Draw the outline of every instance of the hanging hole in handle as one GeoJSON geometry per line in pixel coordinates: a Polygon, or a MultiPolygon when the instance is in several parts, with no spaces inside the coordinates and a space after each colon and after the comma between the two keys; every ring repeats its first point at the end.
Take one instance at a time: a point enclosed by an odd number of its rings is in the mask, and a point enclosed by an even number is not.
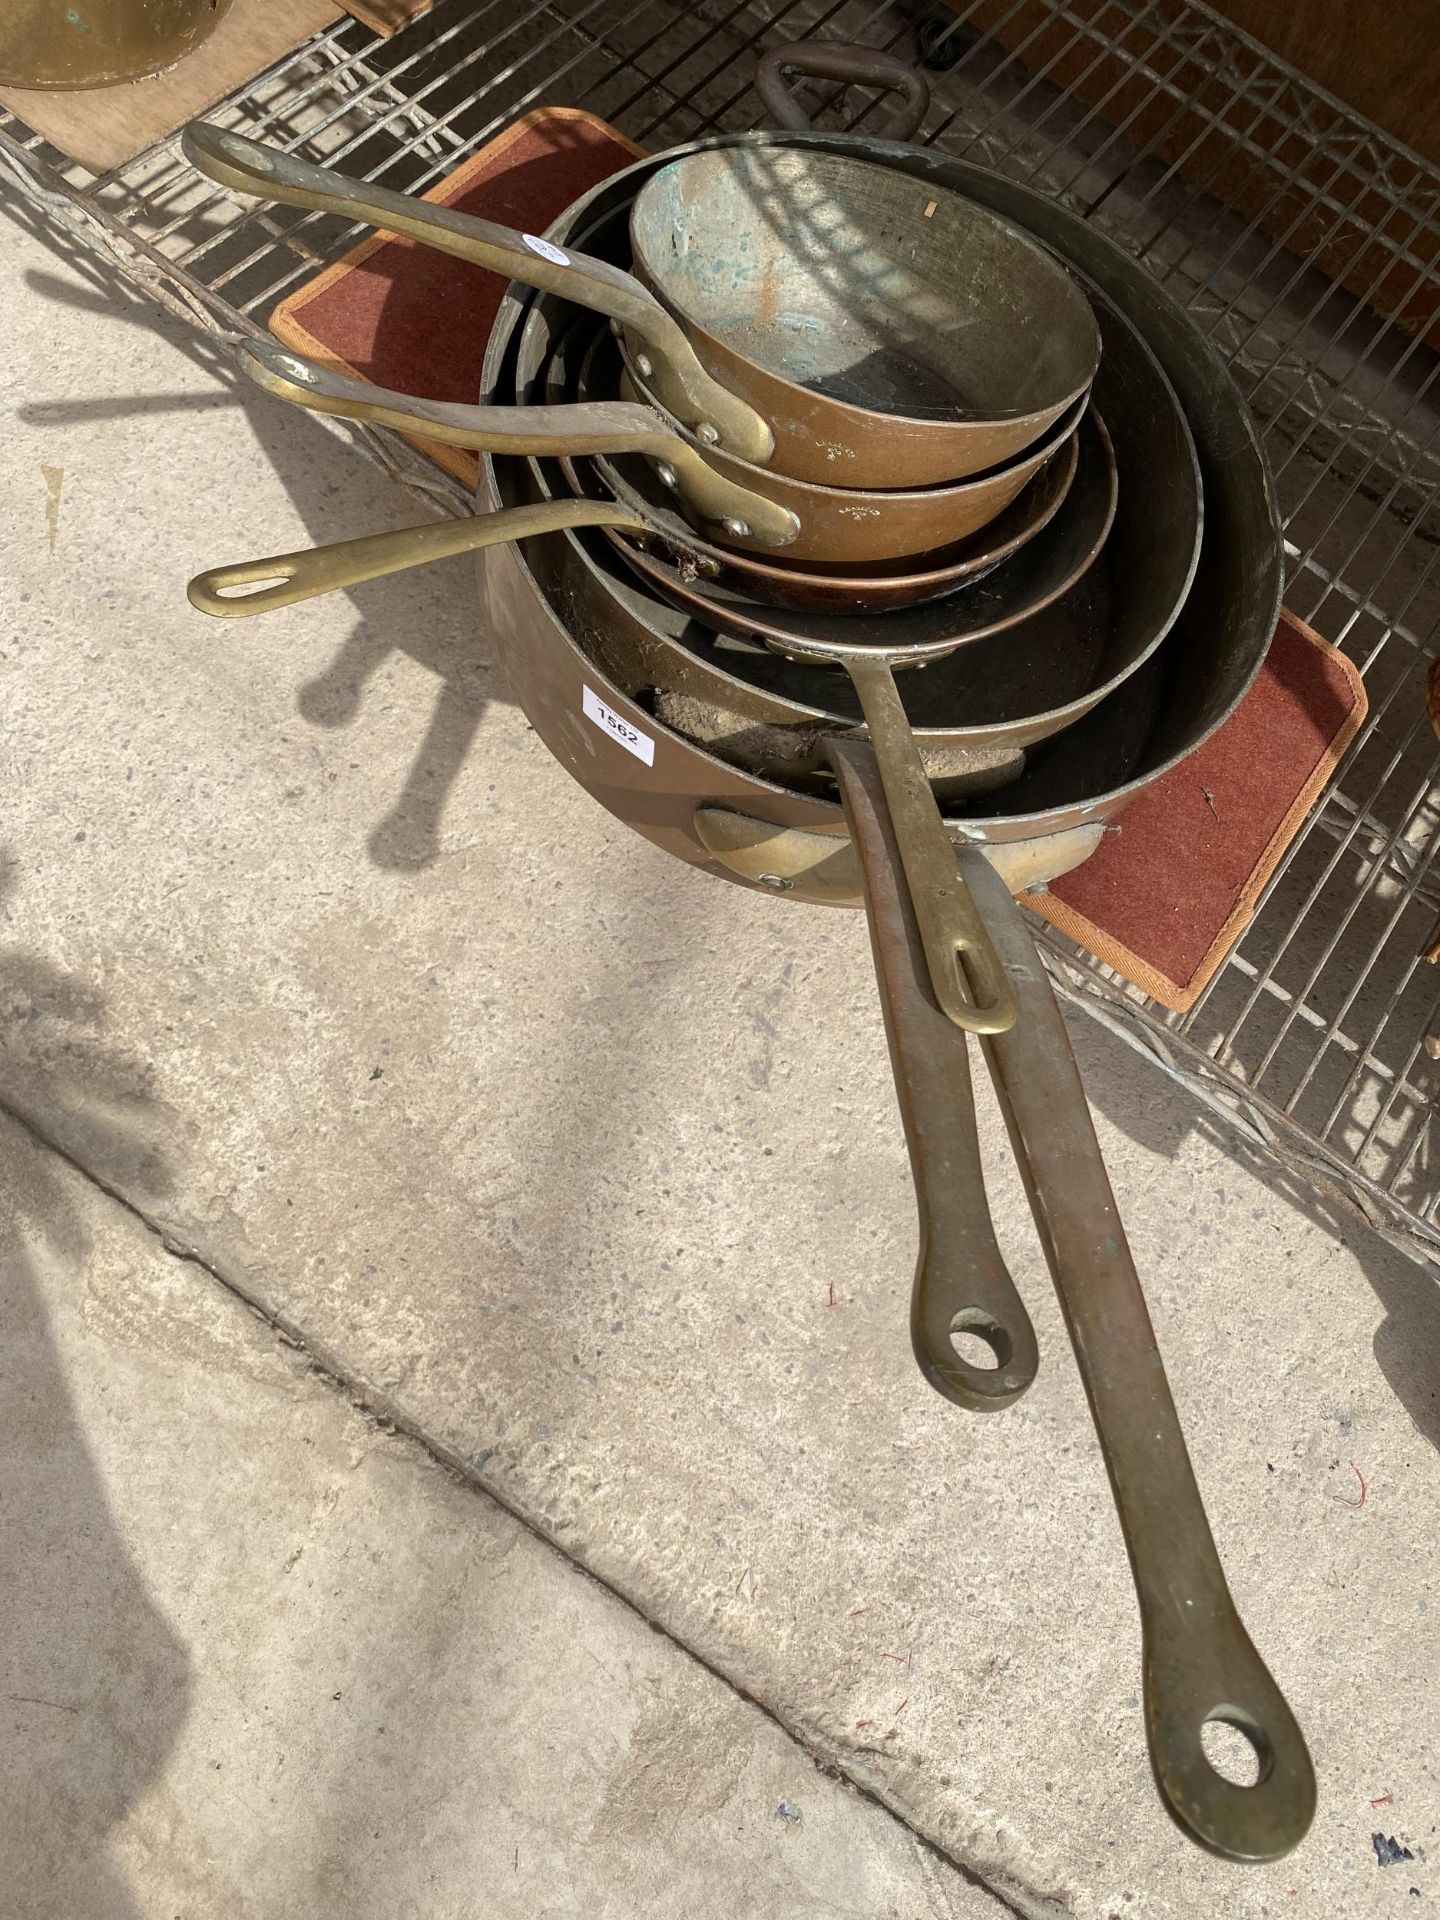
{"type": "Polygon", "coordinates": [[[1272,1771],[1274,1763],[1273,1751],[1263,1729],[1237,1709],[1217,1709],[1200,1728],[1200,1741],[1207,1761],[1216,1774],[1229,1784],[1243,1788],[1258,1786],[1272,1771]]]}
{"type": "Polygon", "coordinates": [[[999,1370],[1008,1364],[1013,1354],[1013,1343],[1008,1331],[980,1308],[964,1308],[952,1317],[949,1333],[951,1346],[962,1363],[973,1369],[987,1371],[999,1370]]]}
{"type": "Polygon", "coordinates": [[[216,597],[232,602],[240,602],[285,584],[293,578],[293,569],[276,569],[273,573],[233,582],[216,583],[213,588],[216,597]]]}
{"type": "Polygon", "coordinates": [[[261,572],[254,571],[250,562],[233,569],[221,568],[197,575],[187,583],[186,593],[192,608],[209,615],[220,616],[265,610],[274,605],[276,596],[283,596],[296,571],[293,561],[286,559],[261,572]]]}

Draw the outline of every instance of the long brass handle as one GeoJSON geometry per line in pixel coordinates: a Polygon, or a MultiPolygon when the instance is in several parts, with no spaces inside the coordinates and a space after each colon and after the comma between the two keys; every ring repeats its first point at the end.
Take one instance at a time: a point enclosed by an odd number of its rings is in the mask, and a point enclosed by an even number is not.
{"type": "Polygon", "coordinates": [[[1271,1861],[1293,1848],[1308,1830],[1317,1799],[1314,1772],[1300,1727],[1245,1631],[1227,1587],[1058,1004],[1018,907],[977,849],[959,854],[960,867],[1015,990],[1019,1015],[1014,1030],[989,1036],[983,1044],[1068,1328],[1110,1479],[1136,1583],[1142,1619],[1146,1731],[1159,1792],[1176,1822],[1206,1847],[1234,1861],[1271,1861]],[[1201,1729],[1210,1720],[1237,1727],[1257,1751],[1260,1777],[1249,1787],[1224,1779],[1205,1756],[1201,1729]]]}
{"type": "Polygon", "coordinates": [[[960,872],[888,661],[880,653],[873,656],[851,651],[844,660],[861,705],[895,828],[914,913],[921,932],[935,998],[949,1019],[968,1033],[994,1033],[1010,1028],[1016,1017],[1014,996],[960,872]]]}
{"type": "Polygon", "coordinates": [[[966,1037],[937,1003],[873,745],[855,737],[832,739],[828,746],[860,868],[896,1091],[909,1150],[919,1218],[920,1246],[911,1302],[911,1345],[926,1380],[943,1396],[970,1410],[999,1409],[1020,1397],[1039,1369],[1033,1324],[1009,1274],[991,1224],[979,1151],[966,1037]],[[992,1366],[973,1365],[958,1352],[954,1336],[968,1333],[986,1344],[995,1358],[992,1366]]]}
{"type": "Polygon", "coordinates": [[[679,323],[637,278],[607,263],[458,211],[350,178],[203,121],[193,121],[183,130],[182,151],[192,165],[225,188],[376,225],[615,319],[646,341],[654,357],[657,396],[671,413],[696,430],[713,431],[720,444],[745,459],[764,465],[774,450],[774,436],[764,419],[705,372],[679,323]]]}
{"type": "Polygon", "coordinates": [[[698,450],[670,430],[651,408],[617,400],[546,406],[480,406],[421,399],[337,374],[270,341],[246,342],[238,355],[242,370],[267,393],[308,410],[381,425],[456,446],[511,455],[644,453],[669,471],[691,510],[727,535],[777,547],[790,544],[800,531],[800,521],[791,510],[726,478],[708,465],[698,450]]]}
{"type": "Polygon", "coordinates": [[[458,521],[439,522],[224,566],[203,572],[188,583],[187,596],[195,609],[217,617],[244,618],[302,602],[321,595],[448,557],[567,528],[594,526],[644,531],[646,523],[627,511],[608,503],[576,500],[535,503],[458,521]]]}

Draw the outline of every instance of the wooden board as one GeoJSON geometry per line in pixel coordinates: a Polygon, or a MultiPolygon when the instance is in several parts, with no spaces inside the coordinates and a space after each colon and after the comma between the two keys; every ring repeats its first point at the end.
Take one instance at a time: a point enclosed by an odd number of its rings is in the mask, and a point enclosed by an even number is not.
{"type": "MultiPolygon", "coordinates": [[[[1122,127],[1137,146],[1158,154],[1220,201],[1254,221],[1295,256],[1310,257],[1325,273],[1413,335],[1440,345],[1440,234],[1398,214],[1382,186],[1371,186],[1368,160],[1361,155],[1348,167],[1268,109],[1262,91],[1253,96],[1239,88],[1243,71],[1261,56],[1241,53],[1235,73],[1211,74],[1163,38],[1164,19],[1138,17],[1124,29],[1122,54],[1107,43],[1116,26],[1107,0],[1069,0],[1062,15],[1052,0],[948,0],[972,29],[988,33],[1057,89],[1069,91],[1111,126],[1122,127]],[[1403,239],[1409,259],[1375,241],[1377,231],[1403,239]]],[[[1431,177],[1420,163],[1401,159],[1390,168],[1395,191],[1430,188],[1431,177]]],[[[1336,113],[1318,106],[1317,122],[1322,128],[1336,113]]],[[[1396,0],[1402,11],[1413,11],[1417,0],[1396,0]]],[[[1249,0],[1228,0],[1237,13],[1249,0]]],[[[1257,10],[1271,0],[1252,0],[1257,10]]]]}
{"type": "Polygon", "coordinates": [[[98,175],[117,167],[239,88],[341,16],[341,7],[332,0],[237,0],[205,44],[161,76],[111,87],[70,92],[0,88],[0,104],[62,151],[98,175]]]}
{"type": "Polygon", "coordinates": [[[1341,7],[1333,0],[1212,0],[1216,10],[1326,89],[1433,163],[1440,164],[1440,44],[1434,0],[1349,0],[1341,7]]]}
{"type": "Polygon", "coordinates": [[[388,38],[412,20],[430,11],[436,0],[344,0],[345,10],[373,31],[388,38]]]}

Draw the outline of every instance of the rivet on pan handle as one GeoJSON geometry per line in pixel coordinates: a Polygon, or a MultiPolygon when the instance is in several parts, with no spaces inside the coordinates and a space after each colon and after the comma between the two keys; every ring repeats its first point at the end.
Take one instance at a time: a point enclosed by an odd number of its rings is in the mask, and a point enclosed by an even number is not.
{"type": "Polygon", "coordinates": [[[701,518],[720,527],[740,525],[744,537],[768,548],[790,545],[800,531],[800,520],[792,510],[720,474],[648,406],[611,400],[547,406],[472,405],[419,398],[341,375],[270,341],[246,341],[239,352],[239,366],[264,392],[307,410],[384,426],[456,446],[516,456],[621,453],[641,453],[672,468],[689,507],[701,518]]]}
{"type": "Polygon", "coordinates": [[[816,41],[802,41],[768,51],[758,62],[754,84],[758,97],[776,126],[792,131],[811,131],[813,123],[787,82],[794,75],[898,89],[906,99],[881,137],[901,142],[909,141],[918,130],[929,106],[930,89],[922,74],[897,57],[875,49],[816,41]]]}
{"type": "Polygon", "coordinates": [[[980,1034],[1001,1032],[1013,1025],[1016,1015],[1013,992],[960,872],[954,847],[946,833],[888,661],[879,652],[873,657],[851,651],[843,659],[862,707],[900,848],[909,893],[922,938],[935,997],[949,1019],[965,1031],[980,1034]]]}
{"type": "Polygon", "coordinates": [[[203,121],[194,121],[183,130],[182,151],[191,165],[227,189],[354,219],[415,240],[618,320],[647,342],[665,374],[663,398],[670,411],[693,427],[713,425],[722,444],[742,458],[764,465],[774,451],[774,436],[766,420],[705,372],[678,321],[634,276],[609,264],[458,211],[345,176],[203,121]]]}
{"type": "Polygon", "coordinates": [[[1305,1836],[1316,1806],[1316,1778],[1300,1727],[1240,1621],[1217,1554],[1139,1281],[1110,1187],[1060,1009],[1019,909],[977,849],[963,849],[958,861],[1015,989],[1020,1016],[1013,1030],[982,1042],[1070,1334],[1109,1476],[1134,1575],[1142,1619],[1146,1732],[1159,1793],[1176,1822],[1204,1846],[1232,1860],[1257,1862],[1280,1858],[1305,1836]],[[1211,1720],[1229,1724],[1247,1737],[1259,1759],[1258,1779],[1248,1787],[1224,1778],[1205,1756],[1201,1729],[1211,1720]]]}
{"type": "Polygon", "coordinates": [[[854,736],[831,740],[829,748],[860,869],[897,1096],[909,1150],[920,1225],[920,1248],[911,1300],[911,1335],[914,1354],[930,1386],[972,1412],[1003,1408],[1021,1395],[1037,1375],[1038,1353],[1033,1327],[1004,1262],[988,1212],[975,1118],[967,1040],[937,1003],[899,855],[897,831],[872,743],[854,736]],[[960,1333],[976,1336],[992,1350],[995,1364],[981,1367],[963,1358],[954,1341],[960,1333]]]}

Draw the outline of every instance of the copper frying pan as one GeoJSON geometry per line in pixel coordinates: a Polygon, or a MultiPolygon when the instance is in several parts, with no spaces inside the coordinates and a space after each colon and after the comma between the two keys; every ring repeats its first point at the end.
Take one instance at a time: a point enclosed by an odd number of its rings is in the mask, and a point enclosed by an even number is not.
{"type": "Polygon", "coordinates": [[[716,448],[811,483],[869,490],[931,488],[1004,466],[1029,447],[1086,393],[1098,359],[1100,341],[1084,295],[1060,262],[1007,222],[960,195],[924,186],[850,155],[818,154],[796,161],[786,150],[703,152],[653,173],[631,216],[637,275],[539,238],[348,178],[205,122],[192,122],[181,139],[186,159],[224,187],[385,227],[605,314],[623,325],[636,362],[666,409],[716,448]],[[719,381],[701,365],[706,355],[726,361],[719,381]]]}
{"type": "MultiPolygon", "coordinates": [[[[1143,1622],[1146,1732],[1162,1801],[1191,1838],[1231,1860],[1274,1860],[1299,1841],[1315,1810],[1315,1779],[1299,1727],[1240,1623],[1210,1533],[1147,1312],[1096,1147],[1059,1011],[1020,914],[974,848],[961,848],[960,865],[1016,991],[1021,1016],[1003,1038],[985,1042],[1092,1407],[1133,1567],[1143,1622]],[[1257,1784],[1239,1787],[1213,1770],[1202,1748],[1201,1724],[1215,1718],[1240,1727],[1258,1750],[1257,1784]]],[[[1215,731],[1254,679],[1278,611],[1282,572],[1276,504],[1254,427],[1224,368],[1179,308],[1104,236],[1043,195],[950,157],[866,140],[866,153],[917,180],[957,185],[997,206],[1059,250],[1140,328],[1179,391],[1198,446],[1206,496],[1205,536],[1194,587],[1175,630],[1149,665],[1068,734],[994,806],[954,823],[954,835],[1053,875],[1076,861],[1073,847],[1215,731]],[[1112,768],[1097,745],[1142,678],[1161,694],[1147,746],[1112,768]]],[[[609,684],[568,635],[569,598],[549,599],[513,551],[485,575],[514,627],[504,658],[529,718],[574,777],[616,815],[683,858],[750,884],[794,888],[787,897],[854,901],[854,848],[861,847],[868,907],[902,937],[912,993],[928,996],[928,966],[902,889],[875,897],[894,872],[877,772],[863,740],[831,740],[830,754],[861,777],[845,794],[850,839],[838,838],[834,807],[722,767],[611,689],[621,716],[656,732],[654,773],[620,751],[601,766],[583,739],[579,687],[609,684]],[[750,838],[716,838],[720,825],[750,838]]],[[[521,305],[512,297],[487,355],[485,394],[504,393],[506,363],[521,305]]],[[[949,1029],[938,1013],[896,1072],[924,1071],[932,1040],[949,1029]]],[[[500,467],[485,463],[481,503],[505,497],[500,467]]],[[[908,1135],[925,1119],[901,1087],[908,1135]]],[[[856,143],[826,133],[803,143],[849,148],[856,143]]],[[[573,542],[538,543],[546,557],[573,542]]]]}
{"type": "MultiPolygon", "coordinates": [[[[704,446],[653,406],[607,396],[579,407],[536,406],[507,419],[501,409],[475,409],[444,402],[416,401],[331,372],[272,342],[252,341],[242,347],[241,364],[250,377],[278,398],[388,425],[402,424],[436,438],[493,451],[533,454],[644,454],[690,520],[713,542],[731,548],[783,553],[787,557],[816,564],[912,562],[904,571],[923,571],[916,557],[941,553],[986,526],[1014,500],[1070,436],[1085,405],[1082,398],[1025,455],[1008,466],[953,485],[896,492],[868,492],[812,486],[704,446]]],[[[636,499],[625,502],[646,518],[636,499]]]]}

